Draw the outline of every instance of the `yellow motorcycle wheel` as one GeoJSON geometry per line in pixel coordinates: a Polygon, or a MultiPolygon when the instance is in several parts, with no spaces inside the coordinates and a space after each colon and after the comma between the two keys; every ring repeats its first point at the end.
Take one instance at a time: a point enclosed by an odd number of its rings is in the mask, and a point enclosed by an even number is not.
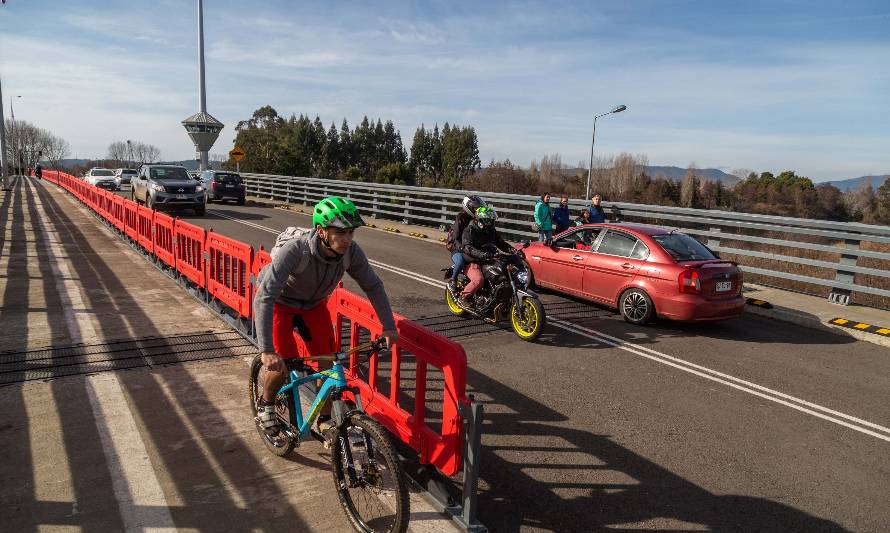
{"type": "Polygon", "coordinates": [[[467,312],[460,307],[453,297],[451,291],[450,292],[446,286],[445,291],[445,297],[447,305],[452,314],[459,316],[463,316],[467,312]]]}
{"type": "Polygon", "coordinates": [[[524,298],[522,301],[522,307],[518,309],[515,303],[511,307],[511,323],[514,333],[522,339],[528,341],[532,341],[538,338],[544,327],[546,320],[543,307],[537,299],[531,298],[524,298]]]}

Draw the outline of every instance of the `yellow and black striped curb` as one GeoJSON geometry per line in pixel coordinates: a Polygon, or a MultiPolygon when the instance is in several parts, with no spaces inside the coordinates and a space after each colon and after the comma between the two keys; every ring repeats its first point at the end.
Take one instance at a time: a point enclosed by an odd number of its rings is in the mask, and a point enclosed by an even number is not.
{"type": "Polygon", "coordinates": [[[409,232],[408,235],[415,237],[427,239],[429,237],[425,234],[416,232],[409,232]]]}
{"type": "Polygon", "coordinates": [[[399,229],[390,227],[383,227],[382,230],[385,231],[395,233],[401,233],[401,231],[399,229]]]}
{"type": "Polygon", "coordinates": [[[752,298],[746,298],[746,304],[766,309],[771,309],[774,307],[770,303],[763,300],[756,299],[752,298]]]}
{"type": "Polygon", "coordinates": [[[890,337],[890,328],[870,324],[841,318],[835,318],[829,321],[830,324],[847,328],[868,333],[872,333],[886,337],[890,337]]]}

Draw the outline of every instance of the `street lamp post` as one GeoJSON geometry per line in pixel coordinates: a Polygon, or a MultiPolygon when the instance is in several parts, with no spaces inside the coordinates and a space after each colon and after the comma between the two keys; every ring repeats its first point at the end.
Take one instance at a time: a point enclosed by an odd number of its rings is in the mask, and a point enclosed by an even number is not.
{"type": "Polygon", "coordinates": [[[8,160],[6,148],[5,123],[5,116],[3,112],[2,83],[0,83],[0,188],[5,190],[7,185],[8,164],[8,160]]]}
{"type": "Polygon", "coordinates": [[[128,138],[128,140],[126,140],[127,148],[127,168],[129,169],[131,166],[132,159],[131,154],[131,142],[128,138]]]}
{"type": "Polygon", "coordinates": [[[596,121],[597,119],[607,115],[624,111],[627,109],[625,105],[619,105],[610,111],[596,116],[594,118],[593,130],[591,146],[589,166],[586,189],[585,201],[590,199],[591,190],[590,189],[592,170],[594,145],[595,143],[596,121]]]}

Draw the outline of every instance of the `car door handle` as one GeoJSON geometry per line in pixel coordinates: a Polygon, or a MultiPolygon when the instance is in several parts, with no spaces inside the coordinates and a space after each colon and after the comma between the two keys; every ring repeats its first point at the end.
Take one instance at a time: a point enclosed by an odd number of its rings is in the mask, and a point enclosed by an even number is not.
{"type": "Polygon", "coordinates": [[[579,261],[583,259],[583,257],[579,255],[576,255],[571,258],[575,261],[579,261]]]}
{"type": "Polygon", "coordinates": [[[625,263],[620,266],[624,269],[633,269],[635,268],[634,265],[627,263],[625,263]]]}

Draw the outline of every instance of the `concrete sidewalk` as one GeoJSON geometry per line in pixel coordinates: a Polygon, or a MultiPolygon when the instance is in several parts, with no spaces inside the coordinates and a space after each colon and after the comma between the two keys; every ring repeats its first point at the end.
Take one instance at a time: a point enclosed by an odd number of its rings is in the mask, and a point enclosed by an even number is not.
{"type": "MultiPolygon", "coordinates": [[[[890,332],[883,332],[890,328],[890,311],[854,305],[844,306],[833,304],[823,298],[750,283],[746,283],[744,294],[747,298],[769,302],[772,308],[759,307],[754,305],[747,305],[746,311],[773,319],[787,322],[810,328],[828,331],[835,334],[851,336],[861,340],[884,346],[890,347],[890,332]],[[838,318],[848,322],[843,326],[830,322],[838,318]],[[864,324],[872,326],[864,331],[854,326],[864,324]]],[[[393,220],[366,218],[374,229],[395,233],[410,238],[418,238],[444,243],[445,232],[435,228],[406,224],[393,220]]],[[[258,197],[248,197],[256,205],[263,205],[310,214],[311,208],[299,204],[286,204],[281,201],[258,197]]]]}
{"type": "MultiPolygon", "coordinates": [[[[100,223],[60,188],[31,178],[17,178],[8,192],[0,192],[0,318],[3,328],[0,349],[0,449],[4,450],[3,482],[0,492],[0,531],[42,531],[78,528],[85,531],[163,530],[224,531],[351,531],[335,494],[328,453],[318,442],[307,442],[287,458],[274,457],[263,448],[249,414],[246,390],[247,364],[256,350],[100,223]]],[[[415,494],[412,498],[412,531],[451,531],[453,526],[415,494]]]]}

